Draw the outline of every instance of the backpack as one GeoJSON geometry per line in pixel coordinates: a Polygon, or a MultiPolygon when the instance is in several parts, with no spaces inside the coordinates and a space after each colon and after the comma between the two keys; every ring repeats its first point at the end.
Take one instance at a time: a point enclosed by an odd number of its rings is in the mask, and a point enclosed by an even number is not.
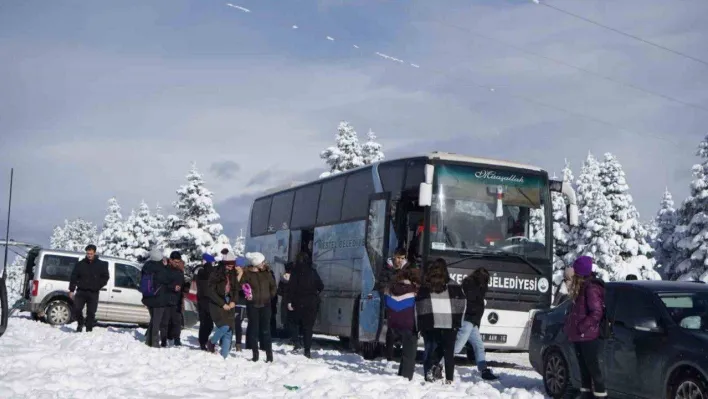
{"type": "Polygon", "coordinates": [[[157,295],[161,287],[155,285],[154,278],[154,273],[141,273],[140,291],[144,297],[152,297],[157,295]]]}

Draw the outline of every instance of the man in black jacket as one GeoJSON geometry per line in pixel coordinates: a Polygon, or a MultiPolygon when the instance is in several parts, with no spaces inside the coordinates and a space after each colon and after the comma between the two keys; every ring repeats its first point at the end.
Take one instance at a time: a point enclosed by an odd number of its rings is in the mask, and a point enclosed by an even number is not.
{"type": "Polygon", "coordinates": [[[86,257],[76,264],[71,275],[69,287],[69,297],[74,301],[74,307],[73,311],[78,323],[76,332],[82,332],[85,325],[87,332],[91,332],[95,324],[95,317],[97,309],[99,297],[99,291],[106,286],[109,280],[108,262],[99,260],[96,254],[96,245],[90,244],[85,249],[86,253],[86,257]],[[87,310],[87,315],[85,321],[83,315],[83,310],[85,306],[87,310]]]}
{"type": "Polygon", "coordinates": [[[205,351],[208,350],[206,346],[213,329],[214,323],[210,313],[209,286],[208,287],[209,278],[214,269],[215,258],[210,254],[204,253],[202,257],[203,263],[194,270],[194,274],[197,287],[197,292],[199,319],[199,340],[200,348],[205,351]]]}
{"type": "Polygon", "coordinates": [[[313,329],[317,316],[320,302],[319,295],[324,289],[323,283],[317,271],[313,266],[309,257],[306,253],[302,252],[297,257],[296,264],[294,268],[288,284],[285,299],[287,303],[287,308],[294,316],[290,328],[291,337],[296,341],[298,337],[298,327],[302,328],[303,336],[304,354],[306,358],[311,358],[311,349],[313,329]]]}

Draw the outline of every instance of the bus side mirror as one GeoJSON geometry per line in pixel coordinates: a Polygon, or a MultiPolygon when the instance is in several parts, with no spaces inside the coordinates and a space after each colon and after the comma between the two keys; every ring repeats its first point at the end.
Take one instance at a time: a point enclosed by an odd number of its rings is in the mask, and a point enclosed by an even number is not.
{"type": "Polygon", "coordinates": [[[432,205],[433,178],[434,174],[434,165],[426,164],[424,169],[425,181],[420,184],[419,191],[419,205],[424,207],[432,205]]]}

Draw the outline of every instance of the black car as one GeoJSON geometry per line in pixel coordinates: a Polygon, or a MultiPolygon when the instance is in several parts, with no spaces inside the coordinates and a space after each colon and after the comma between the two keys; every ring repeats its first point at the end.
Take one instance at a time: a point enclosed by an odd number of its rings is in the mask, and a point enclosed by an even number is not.
{"type": "MultiPolygon", "coordinates": [[[[609,397],[656,398],[708,398],[708,285],[691,282],[645,281],[607,282],[605,299],[607,318],[611,326],[611,335],[604,342],[603,368],[609,397]]],[[[529,360],[534,369],[542,375],[547,394],[555,398],[561,398],[580,389],[580,375],[574,348],[563,332],[564,319],[572,303],[567,300],[555,308],[537,313],[533,320],[529,349],[529,360]]]]}

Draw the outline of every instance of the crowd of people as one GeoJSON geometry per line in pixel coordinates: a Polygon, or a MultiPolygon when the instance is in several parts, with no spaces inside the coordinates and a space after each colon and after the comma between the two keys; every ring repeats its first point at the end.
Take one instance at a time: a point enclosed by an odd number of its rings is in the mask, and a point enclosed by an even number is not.
{"type": "MultiPolygon", "coordinates": [[[[193,273],[196,282],[200,324],[199,329],[199,343],[202,350],[215,353],[218,346],[220,355],[227,359],[232,347],[241,352],[242,336],[241,323],[247,315],[246,348],[251,350],[253,362],[260,360],[260,350],[265,352],[267,362],[273,362],[272,334],[278,295],[282,297],[281,321],[289,333],[293,351],[311,357],[312,335],[324,285],[306,252],[299,253],[294,263],[288,263],[278,283],[263,254],[257,252],[238,257],[224,249],[219,262],[210,254],[203,254],[202,263],[193,273]]],[[[414,373],[419,335],[424,339],[423,371],[425,380],[430,382],[444,378],[446,384],[452,383],[454,376],[454,356],[469,343],[474,351],[476,363],[483,380],[498,379],[487,366],[480,328],[490,277],[487,269],[477,268],[459,284],[450,278],[445,260],[438,259],[428,265],[422,276],[418,266],[408,261],[406,249],[397,249],[378,275],[375,287],[383,297],[383,311],[387,320],[386,355],[391,361],[396,343],[401,344],[401,359],[397,375],[411,380],[414,373]]],[[[563,329],[570,341],[575,343],[582,380],[582,394],[587,397],[606,397],[600,357],[600,341],[603,337],[604,309],[604,283],[592,272],[593,259],[582,255],[566,270],[565,281],[571,305],[563,329]]],[[[176,346],[180,345],[182,318],[182,296],[189,291],[184,271],[185,265],[181,254],[175,250],[165,259],[161,248],[154,248],[143,266],[140,286],[144,303],[149,309],[150,321],[144,341],[150,347],[166,347],[169,340],[176,346]]],[[[98,293],[109,281],[108,264],[97,258],[95,245],[86,247],[86,257],[74,268],[70,281],[70,296],[74,301],[78,332],[91,331],[94,325],[98,293]],[[86,319],[81,315],[85,306],[87,310],[86,319]]]]}

